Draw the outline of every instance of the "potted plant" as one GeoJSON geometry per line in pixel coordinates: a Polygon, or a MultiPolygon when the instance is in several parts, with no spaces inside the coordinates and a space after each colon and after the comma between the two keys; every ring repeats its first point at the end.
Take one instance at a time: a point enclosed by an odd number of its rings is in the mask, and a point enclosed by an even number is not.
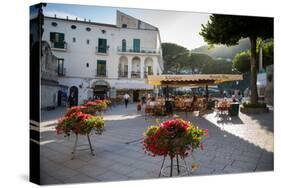
{"type": "Polygon", "coordinates": [[[78,135],[83,135],[87,136],[88,141],[90,149],[92,155],[94,155],[92,146],[91,141],[89,136],[94,129],[97,135],[101,135],[104,130],[104,126],[105,124],[102,116],[96,116],[88,112],[93,112],[86,106],[74,106],[76,107],[69,108],[66,113],[58,122],[56,129],[57,134],[63,134],[70,137],[71,133],[75,134],[75,142],[72,153],[72,160],[74,157],[77,145],[78,137],[78,135]]]}
{"type": "Polygon", "coordinates": [[[143,148],[145,152],[149,155],[153,157],[158,156],[164,156],[159,176],[160,177],[166,157],[170,157],[171,162],[170,169],[170,177],[173,173],[173,159],[176,158],[177,162],[177,169],[179,174],[179,157],[184,160],[186,157],[190,156],[195,149],[199,148],[203,149],[202,141],[203,137],[208,135],[208,131],[196,127],[190,122],[185,121],[181,119],[173,119],[175,120],[170,120],[163,122],[158,125],[153,125],[147,128],[144,134],[143,148]]]}

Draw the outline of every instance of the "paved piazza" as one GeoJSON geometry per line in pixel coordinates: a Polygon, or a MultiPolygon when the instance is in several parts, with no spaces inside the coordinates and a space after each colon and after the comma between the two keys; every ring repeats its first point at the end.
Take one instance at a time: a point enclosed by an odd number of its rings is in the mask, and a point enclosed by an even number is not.
{"type": "MultiPolygon", "coordinates": [[[[158,178],[159,172],[163,158],[161,157],[151,157],[145,154],[142,149],[141,139],[144,131],[149,125],[155,124],[157,118],[149,117],[146,121],[142,112],[137,112],[135,104],[130,104],[127,110],[122,106],[117,106],[103,114],[106,121],[106,129],[103,135],[91,135],[92,144],[94,144],[95,156],[90,155],[89,150],[84,150],[78,151],[74,160],[71,160],[71,151],[74,144],[75,135],[71,135],[69,138],[62,135],[57,135],[54,128],[56,119],[63,114],[64,110],[59,108],[53,111],[43,112],[41,117],[44,121],[41,126],[41,184],[79,183],[84,182],[116,181],[154,178],[158,178]]],[[[230,117],[223,115],[218,116],[216,112],[210,111],[200,117],[192,113],[188,113],[188,120],[202,128],[209,130],[209,137],[204,140],[204,150],[198,150],[194,152],[194,157],[200,167],[189,176],[204,175],[266,171],[273,171],[273,112],[251,116],[240,113],[238,117],[230,117]]],[[[79,144],[87,144],[87,140],[85,136],[79,136],[79,144]]],[[[193,159],[188,158],[186,163],[190,165],[193,159]]],[[[186,118],[184,113],[178,115],[186,118]]],[[[170,118],[163,116],[162,120],[170,118]]]]}

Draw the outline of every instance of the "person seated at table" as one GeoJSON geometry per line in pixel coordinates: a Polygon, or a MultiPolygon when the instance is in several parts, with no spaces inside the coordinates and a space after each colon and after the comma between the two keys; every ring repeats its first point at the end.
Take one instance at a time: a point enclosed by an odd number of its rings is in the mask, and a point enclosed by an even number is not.
{"type": "Polygon", "coordinates": [[[191,104],[192,111],[193,110],[197,109],[198,105],[198,97],[195,95],[194,94],[191,104]]]}
{"type": "Polygon", "coordinates": [[[148,103],[149,106],[155,106],[156,104],[155,98],[153,97],[151,97],[151,99],[148,103]]]}

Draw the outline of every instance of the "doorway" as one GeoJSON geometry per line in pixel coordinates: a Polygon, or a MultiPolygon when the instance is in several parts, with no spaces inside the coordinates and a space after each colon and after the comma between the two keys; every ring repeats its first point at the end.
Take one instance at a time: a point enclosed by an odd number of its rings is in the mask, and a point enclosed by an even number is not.
{"type": "Polygon", "coordinates": [[[70,96],[72,92],[74,92],[75,102],[74,100],[74,105],[77,106],[78,104],[78,88],[76,86],[72,86],[71,88],[70,86],[70,90],[69,94],[70,96]]]}
{"type": "Polygon", "coordinates": [[[139,90],[133,90],[133,102],[138,102],[139,98],[139,90]]]}

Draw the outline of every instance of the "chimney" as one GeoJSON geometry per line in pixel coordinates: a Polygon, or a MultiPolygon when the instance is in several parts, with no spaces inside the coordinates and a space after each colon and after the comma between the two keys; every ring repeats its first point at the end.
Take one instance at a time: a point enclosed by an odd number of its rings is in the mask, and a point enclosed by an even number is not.
{"type": "Polygon", "coordinates": [[[56,18],[56,14],[54,14],[54,18],[56,18]]]}
{"type": "Polygon", "coordinates": [[[76,22],[78,19],[78,17],[76,17],[76,22]]]}
{"type": "Polygon", "coordinates": [[[67,21],[68,20],[68,16],[66,16],[67,21]]]}

